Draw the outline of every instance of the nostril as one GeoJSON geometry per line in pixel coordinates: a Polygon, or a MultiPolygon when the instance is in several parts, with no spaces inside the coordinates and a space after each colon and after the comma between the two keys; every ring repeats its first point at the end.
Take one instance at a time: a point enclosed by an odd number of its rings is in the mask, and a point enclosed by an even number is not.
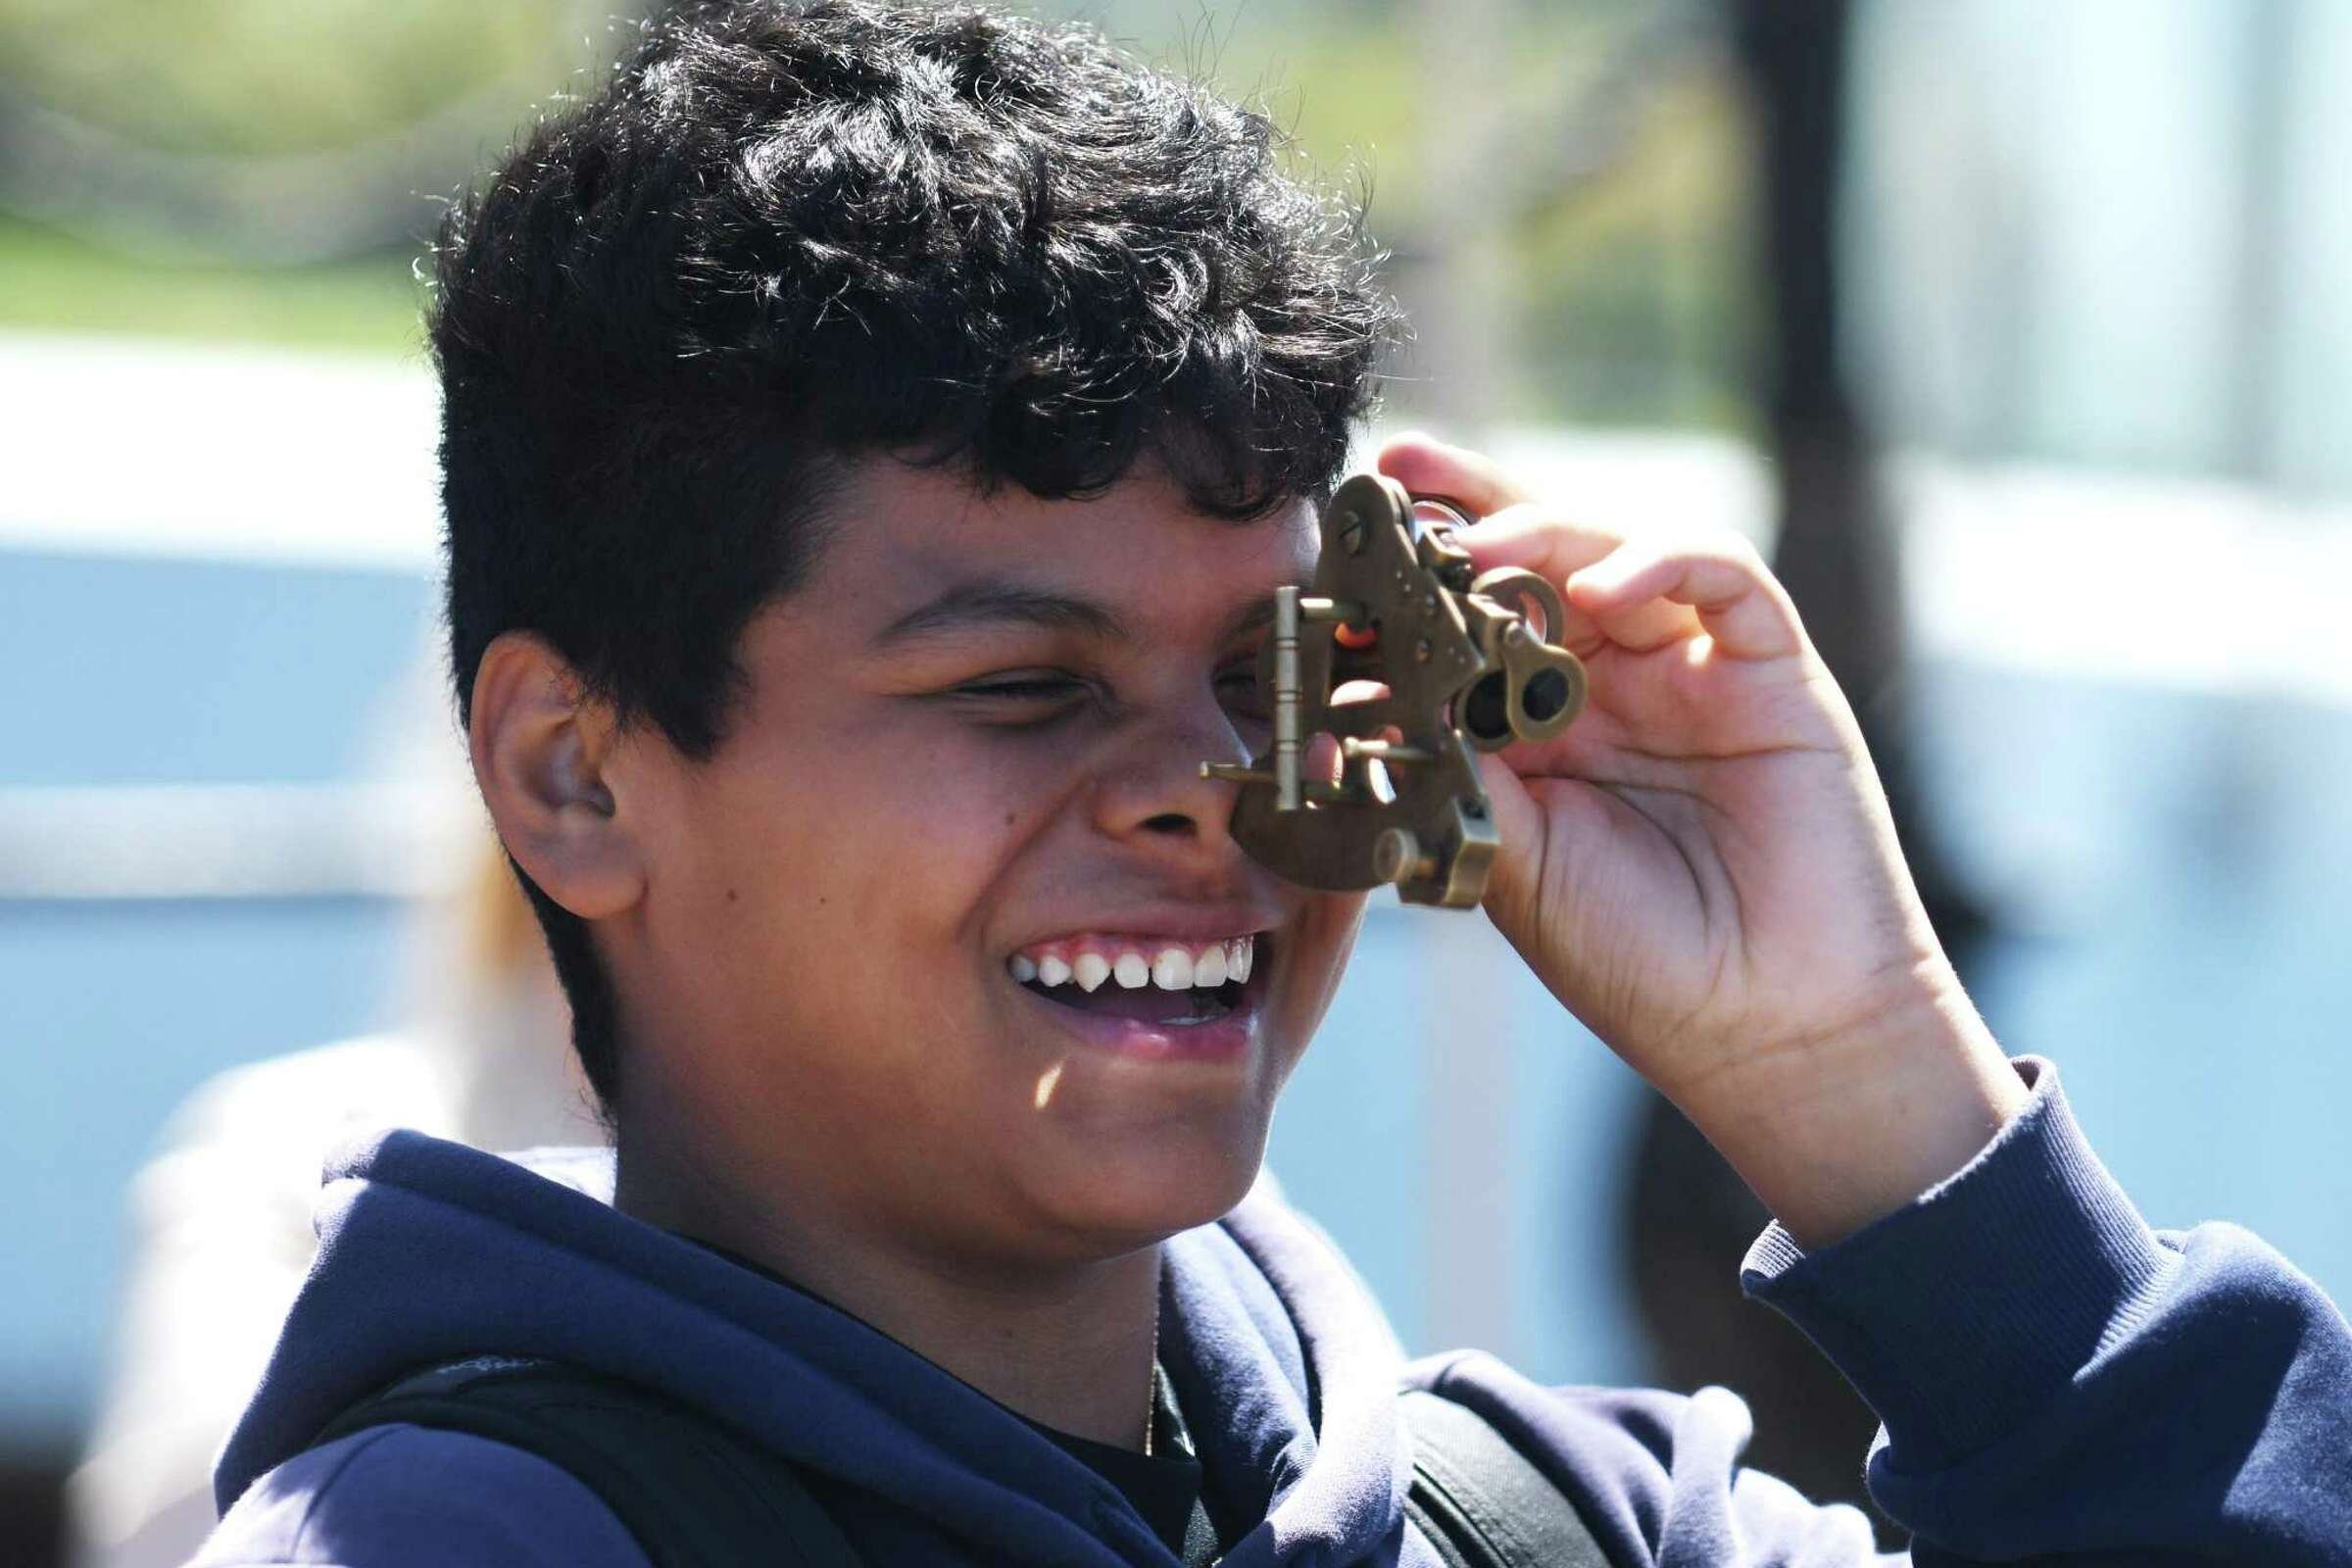
{"type": "Polygon", "coordinates": [[[1163,834],[1186,835],[1192,833],[1195,824],[1190,816],[1180,812],[1163,812],[1146,819],[1142,825],[1146,830],[1163,834]]]}

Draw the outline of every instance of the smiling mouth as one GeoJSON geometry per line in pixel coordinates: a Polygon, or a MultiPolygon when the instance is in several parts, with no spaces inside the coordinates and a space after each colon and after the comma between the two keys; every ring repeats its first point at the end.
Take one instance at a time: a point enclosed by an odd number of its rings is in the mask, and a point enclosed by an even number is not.
{"type": "Polygon", "coordinates": [[[1008,972],[1023,988],[1051,1003],[1085,1014],[1165,1028],[1183,1028],[1217,1022],[1240,1010],[1252,993],[1250,982],[1266,938],[1246,936],[1207,944],[1124,938],[1081,938],[1026,950],[1007,962],[1008,972]]]}
{"type": "Polygon", "coordinates": [[[1231,1015],[1241,1004],[1246,985],[1230,981],[1216,988],[1173,993],[1153,989],[1105,991],[1089,994],[1067,985],[1049,989],[1032,980],[1024,988],[1050,1002],[1068,1008],[1101,1017],[1118,1018],[1165,1027],[1182,1027],[1210,1023],[1231,1015]]]}

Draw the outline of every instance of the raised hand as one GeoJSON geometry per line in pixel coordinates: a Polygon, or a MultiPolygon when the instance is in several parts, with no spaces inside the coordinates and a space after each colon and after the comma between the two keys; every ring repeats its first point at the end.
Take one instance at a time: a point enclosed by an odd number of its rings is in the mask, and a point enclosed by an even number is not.
{"type": "Polygon", "coordinates": [[[1480,456],[1406,436],[1384,449],[1378,466],[1416,494],[1448,496],[1484,519],[1458,536],[1480,567],[1523,565],[1563,586],[1569,623],[1546,634],[1584,659],[1592,681],[1588,709],[1561,738],[1482,759],[1502,841],[1485,905],[1492,918],[1562,1003],[1618,1054],[1690,1114],[1788,1226],[1809,1242],[1846,1233],[1959,1168],[2026,1096],[1963,994],[1919,904],[1856,722],[1783,589],[1745,540],[1725,531],[1630,534],[1571,518],[1480,456]]]}

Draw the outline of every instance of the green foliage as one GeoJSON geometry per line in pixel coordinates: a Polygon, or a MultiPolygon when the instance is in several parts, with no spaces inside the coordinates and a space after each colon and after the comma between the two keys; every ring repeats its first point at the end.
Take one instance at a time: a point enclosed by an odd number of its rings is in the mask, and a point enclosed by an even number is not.
{"type": "Polygon", "coordinates": [[[246,341],[385,353],[421,353],[420,292],[405,255],[374,255],[280,270],[208,267],[128,257],[23,222],[0,220],[0,327],[246,341]]]}
{"type": "Polygon", "coordinates": [[[396,135],[449,106],[493,94],[501,121],[510,118],[525,90],[547,91],[595,53],[579,34],[609,7],[586,8],[577,0],[0,0],[0,77],[9,92],[138,143],[184,153],[268,154],[345,147],[367,139],[396,135]]]}
{"type": "Polygon", "coordinates": [[[1647,114],[1640,134],[1608,173],[1527,214],[1513,244],[1518,285],[1511,292],[1523,352],[1524,383],[1537,409],[1582,423],[1738,426],[1749,418],[1749,348],[1755,333],[1747,132],[1735,84],[1718,69],[1700,69],[1666,87],[1647,114]]]}
{"type": "MultiPolygon", "coordinates": [[[[1654,82],[1611,83],[1621,41],[1655,13],[1639,0],[1506,4],[1494,19],[1510,49],[1476,82],[1441,80],[1428,71],[1429,0],[1347,4],[1258,0],[1210,30],[1198,24],[1160,63],[1188,66],[1260,106],[1298,138],[1303,158],[1327,178],[1358,182],[1370,196],[1369,224],[1376,238],[1406,251],[1425,249],[1446,228],[1498,229],[1501,335],[1518,352],[1497,376],[1515,405],[1508,416],[1620,424],[1730,426],[1744,420],[1752,258],[1747,241],[1749,172],[1744,106],[1726,63],[1707,49],[1669,63],[1654,82]],[[1432,188],[1450,161],[1437,143],[1455,132],[1469,94],[1491,100],[1501,134],[1488,155],[1497,177],[1473,190],[1432,188]],[[1586,128],[1578,107],[1611,85],[1626,87],[1624,137],[1590,171],[1556,139],[1586,128]],[[1492,212],[1521,170],[1559,161],[1577,172],[1554,187],[1517,191],[1514,210],[1492,212]]],[[[1138,25],[1190,8],[1168,3],[1113,5],[1113,21],[1138,25]]]]}
{"type": "MultiPolygon", "coordinates": [[[[1737,88],[1719,58],[1704,51],[1630,85],[1622,136],[1597,169],[1519,193],[1506,213],[1481,209],[1510,189],[1506,175],[1548,167],[1591,94],[1609,86],[1622,39],[1653,14],[1652,0],[1503,3],[1493,21],[1509,46],[1474,82],[1437,78],[1426,56],[1442,16],[1423,0],[1032,0],[1033,8],[1093,21],[1160,66],[1212,79],[1292,130],[1312,172],[1368,196],[1373,235],[1407,252],[1464,225],[1495,237],[1501,333],[1517,362],[1496,370],[1514,417],[1718,425],[1740,418],[1749,306],[1746,132],[1737,88]],[[1479,189],[1433,189],[1471,94],[1495,107],[1504,132],[1491,156],[1499,177],[1479,189]]],[[[631,0],[0,0],[0,89],[151,148],[227,157],[324,151],[414,135],[419,122],[458,121],[457,147],[477,164],[505,144],[512,129],[611,51],[631,0]]],[[[230,337],[413,353],[420,295],[404,255],[374,254],[294,269],[226,268],[161,251],[136,259],[23,222],[0,222],[0,324],[230,337]]],[[[425,191],[453,189],[473,172],[454,166],[425,191]]]]}

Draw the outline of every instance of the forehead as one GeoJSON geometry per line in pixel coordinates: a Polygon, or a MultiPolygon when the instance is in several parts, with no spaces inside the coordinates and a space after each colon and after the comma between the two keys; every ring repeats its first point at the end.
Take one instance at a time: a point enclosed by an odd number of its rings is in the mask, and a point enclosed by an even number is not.
{"type": "Polygon", "coordinates": [[[1093,499],[1043,500],[1011,484],[983,493],[954,468],[913,466],[885,459],[853,465],[829,493],[824,509],[827,538],[812,575],[795,598],[881,625],[942,596],[976,587],[1033,589],[1118,606],[1144,622],[1224,612],[1310,574],[1318,542],[1313,508],[1303,500],[1283,505],[1259,518],[1238,522],[1203,514],[1193,508],[1178,485],[1144,467],[1093,499]]]}

